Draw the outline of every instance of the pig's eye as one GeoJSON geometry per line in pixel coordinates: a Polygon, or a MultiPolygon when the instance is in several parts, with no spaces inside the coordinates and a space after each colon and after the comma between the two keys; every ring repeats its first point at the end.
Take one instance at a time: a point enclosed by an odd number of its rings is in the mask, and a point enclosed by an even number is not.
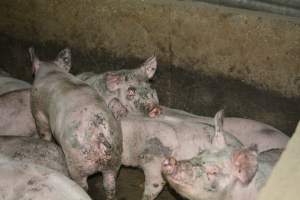
{"type": "Polygon", "coordinates": [[[132,97],[134,97],[136,92],[136,88],[132,87],[129,87],[127,91],[127,98],[130,100],[134,98],[132,97]]]}

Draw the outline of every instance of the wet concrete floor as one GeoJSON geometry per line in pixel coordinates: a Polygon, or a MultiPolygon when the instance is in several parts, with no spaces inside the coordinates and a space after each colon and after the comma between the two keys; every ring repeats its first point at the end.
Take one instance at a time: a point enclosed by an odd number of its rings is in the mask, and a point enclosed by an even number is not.
{"type": "MultiPolygon", "coordinates": [[[[155,89],[157,89],[161,104],[167,106],[185,110],[197,114],[207,116],[212,116],[220,109],[225,109],[226,116],[250,118],[267,123],[279,129],[290,136],[293,132],[300,117],[300,97],[296,98],[287,98],[273,92],[260,90],[245,84],[242,81],[229,79],[222,77],[210,77],[198,72],[187,71],[161,62],[158,57],[158,70],[152,82],[155,89]]],[[[36,47],[36,51],[40,55],[41,59],[52,59],[63,46],[50,42],[42,44],[36,44],[32,42],[17,40],[6,35],[0,34],[0,67],[4,68],[15,77],[32,82],[31,71],[31,65],[29,59],[27,48],[32,45],[36,47]]],[[[143,61],[135,58],[118,58],[106,52],[101,55],[96,55],[91,52],[82,52],[72,48],[72,68],[71,73],[75,74],[87,71],[93,71],[99,73],[109,70],[113,70],[138,67],[143,61]]],[[[123,168],[120,173],[118,180],[118,198],[124,200],[134,200],[141,199],[143,188],[143,174],[139,169],[123,168]]],[[[89,178],[89,182],[90,188],[89,193],[95,200],[104,199],[101,187],[100,175],[94,175],[89,178]]],[[[182,199],[175,192],[167,188],[159,196],[158,200],[165,200],[182,199]]]]}

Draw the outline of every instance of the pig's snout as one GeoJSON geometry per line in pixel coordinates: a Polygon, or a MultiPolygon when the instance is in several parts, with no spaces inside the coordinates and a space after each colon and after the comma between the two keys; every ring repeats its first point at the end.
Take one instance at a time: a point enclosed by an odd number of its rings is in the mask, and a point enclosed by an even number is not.
{"type": "Polygon", "coordinates": [[[152,118],[159,116],[161,112],[161,108],[157,105],[152,105],[147,107],[149,108],[147,109],[148,111],[148,116],[152,118]]]}
{"type": "Polygon", "coordinates": [[[162,162],[162,172],[166,175],[170,175],[174,173],[175,173],[176,169],[177,162],[175,158],[171,157],[166,159],[162,162]]]}

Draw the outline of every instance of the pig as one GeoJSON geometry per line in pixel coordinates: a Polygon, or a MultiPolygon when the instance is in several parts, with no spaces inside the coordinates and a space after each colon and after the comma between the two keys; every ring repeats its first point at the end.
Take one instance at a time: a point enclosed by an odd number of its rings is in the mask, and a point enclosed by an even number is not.
{"type": "Polygon", "coordinates": [[[81,188],[74,182],[62,174],[56,171],[41,165],[30,163],[12,160],[0,155],[0,178],[1,176],[0,185],[0,200],[15,200],[19,199],[26,200],[82,200],[92,200],[85,192],[82,188],[81,188]]]}
{"type": "Polygon", "coordinates": [[[10,136],[19,136],[38,137],[36,130],[35,122],[31,112],[30,101],[30,89],[22,89],[13,91],[0,95],[0,137],[5,135],[10,136]]]}
{"type": "Polygon", "coordinates": [[[28,83],[24,81],[11,77],[9,73],[8,73],[2,69],[0,69],[0,95],[1,95],[8,92],[25,89],[31,88],[31,84],[28,83]]]}
{"type": "Polygon", "coordinates": [[[280,157],[283,149],[272,149],[259,153],[258,153],[256,144],[247,148],[244,146],[230,146],[226,144],[223,126],[223,117],[221,116],[216,122],[215,134],[211,142],[212,147],[204,150],[194,157],[190,159],[184,160],[180,158],[169,157],[163,161],[161,169],[164,177],[172,188],[184,197],[193,200],[256,200],[258,193],[263,186],[270,175],[274,166],[280,157]]]}
{"type": "MultiPolygon", "coordinates": [[[[140,114],[131,113],[125,118],[121,120],[121,124],[123,135],[123,145],[122,164],[126,166],[142,168],[145,176],[145,187],[142,200],[151,200],[156,198],[165,185],[165,181],[161,175],[161,164],[164,159],[169,156],[174,156],[183,159],[189,159],[196,155],[204,149],[210,148],[212,146],[210,141],[214,134],[214,127],[203,124],[198,122],[167,117],[162,115],[156,118],[151,118],[143,116],[140,114]]],[[[236,138],[229,134],[225,134],[226,142],[231,146],[241,146],[241,144],[236,138]]]]}
{"type": "Polygon", "coordinates": [[[160,114],[159,101],[157,95],[156,90],[152,89],[148,81],[153,77],[155,73],[157,68],[157,64],[156,57],[152,56],[145,61],[139,68],[130,70],[109,71],[102,74],[95,74],[91,72],[85,72],[76,76],[96,89],[99,93],[104,99],[106,103],[117,119],[120,119],[124,117],[130,112],[139,112],[144,113],[150,117],[155,117],[160,114]]]}
{"type": "Polygon", "coordinates": [[[30,94],[31,84],[21,80],[11,77],[9,73],[0,68],[0,136],[6,135],[15,136],[26,136],[37,137],[36,128],[34,120],[31,113],[30,104],[30,94]]]}
{"type": "Polygon", "coordinates": [[[26,137],[16,136],[0,136],[0,155],[4,156],[13,160],[32,163],[42,165],[57,171],[65,175],[65,176],[69,176],[65,160],[64,155],[60,147],[55,144],[54,143],[39,139],[26,137]]]}
{"type": "Polygon", "coordinates": [[[65,49],[60,52],[55,60],[50,62],[41,61],[35,54],[33,48],[29,48],[33,72],[35,77],[31,91],[31,107],[33,116],[35,120],[38,132],[41,138],[50,141],[54,138],[62,148],[64,153],[71,178],[87,191],[88,187],[87,182],[87,177],[97,172],[102,172],[104,188],[106,192],[106,199],[115,199],[115,181],[117,173],[121,164],[122,146],[122,134],[119,122],[114,117],[102,98],[98,95],[97,91],[81,80],[68,73],[71,67],[71,54],[70,49],[65,49]]]}
{"type": "MultiPolygon", "coordinates": [[[[259,152],[262,152],[272,148],[277,149],[285,148],[289,140],[288,136],[279,130],[267,124],[250,119],[239,118],[235,117],[224,117],[224,131],[228,132],[237,138],[240,142],[246,146],[250,146],[252,144],[256,144],[259,152]]],[[[202,116],[195,115],[184,111],[161,106],[163,116],[177,119],[197,122],[205,124],[209,126],[214,125],[214,119],[210,117],[202,116]]]]}

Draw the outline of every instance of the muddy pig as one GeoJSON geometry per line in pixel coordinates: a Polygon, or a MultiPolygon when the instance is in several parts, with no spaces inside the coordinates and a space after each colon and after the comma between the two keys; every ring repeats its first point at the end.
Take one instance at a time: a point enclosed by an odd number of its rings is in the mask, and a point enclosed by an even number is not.
{"type": "Polygon", "coordinates": [[[4,156],[13,160],[37,164],[50,168],[59,172],[67,176],[68,176],[68,172],[67,167],[65,160],[64,155],[60,147],[55,144],[54,143],[39,139],[26,137],[16,136],[0,136],[0,155],[4,156]]]}
{"type": "Polygon", "coordinates": [[[181,195],[191,200],[255,200],[259,191],[265,183],[267,179],[270,175],[273,167],[281,155],[282,149],[272,149],[258,154],[256,146],[250,146],[249,148],[241,147],[235,147],[227,145],[224,138],[223,123],[221,118],[219,118],[216,124],[216,132],[212,140],[212,148],[204,150],[198,155],[188,160],[178,161],[173,157],[168,158],[162,162],[162,173],[170,185],[172,187],[181,195]]]}
{"type": "MultiPolygon", "coordinates": [[[[164,159],[169,156],[174,156],[181,159],[189,159],[196,155],[204,149],[210,148],[212,146],[210,141],[214,134],[214,127],[204,124],[187,120],[183,120],[176,118],[167,117],[162,115],[156,118],[151,118],[143,116],[140,114],[135,115],[132,113],[125,118],[121,120],[121,124],[123,133],[123,145],[122,164],[127,166],[138,167],[143,170],[145,177],[145,187],[143,195],[143,200],[151,200],[156,198],[163,188],[165,183],[161,175],[161,164],[164,159]]],[[[225,135],[228,145],[237,146],[241,146],[240,142],[234,137],[229,134],[225,135]]]]}
{"type": "Polygon", "coordinates": [[[22,89],[26,89],[31,88],[31,84],[28,83],[24,81],[11,77],[9,73],[0,68],[0,95],[11,91],[14,91],[22,89]]]}
{"type": "Polygon", "coordinates": [[[1,176],[0,185],[0,200],[15,200],[19,199],[26,200],[92,200],[85,192],[82,188],[81,188],[74,182],[62,174],[56,171],[37,164],[11,160],[4,157],[0,154],[0,178],[1,176]]]}
{"type": "Polygon", "coordinates": [[[127,115],[128,112],[140,112],[144,113],[150,117],[157,117],[160,113],[159,103],[156,91],[150,87],[149,79],[153,77],[157,68],[157,64],[156,57],[152,56],[143,63],[140,68],[129,70],[122,70],[106,72],[102,74],[96,74],[89,72],[83,73],[78,75],[77,77],[83,80],[90,85],[95,88],[104,99],[116,118],[119,119],[127,115]]]}
{"type": "Polygon", "coordinates": [[[53,135],[62,148],[65,155],[70,175],[79,185],[86,189],[88,188],[87,181],[88,176],[101,171],[103,175],[104,188],[108,199],[115,199],[115,181],[117,173],[121,164],[122,144],[122,135],[119,122],[115,119],[102,98],[98,95],[97,91],[79,79],[69,73],[71,61],[71,53],[69,49],[65,49],[60,52],[55,60],[51,62],[45,62],[38,59],[34,52],[33,48],[29,49],[32,62],[33,72],[35,76],[31,94],[31,103],[32,113],[34,117],[39,135],[44,139],[50,141],[53,135]]]}

